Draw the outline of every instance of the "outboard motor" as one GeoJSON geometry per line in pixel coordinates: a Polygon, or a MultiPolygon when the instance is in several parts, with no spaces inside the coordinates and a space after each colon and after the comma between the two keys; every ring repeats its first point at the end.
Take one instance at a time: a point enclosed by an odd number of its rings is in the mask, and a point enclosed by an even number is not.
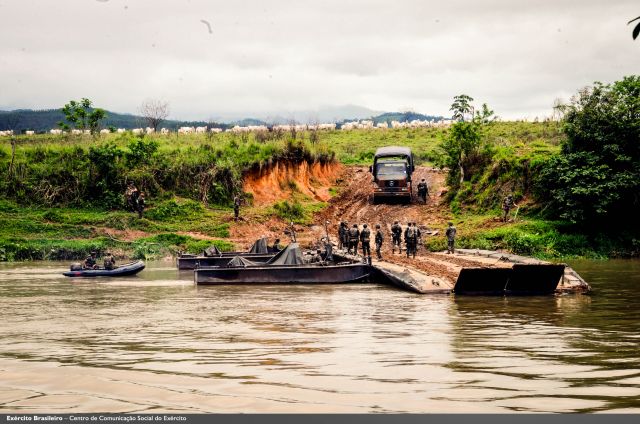
{"type": "Polygon", "coordinates": [[[82,269],[82,264],[80,263],[74,263],[70,265],[70,270],[73,271],[81,271],[82,269]]]}

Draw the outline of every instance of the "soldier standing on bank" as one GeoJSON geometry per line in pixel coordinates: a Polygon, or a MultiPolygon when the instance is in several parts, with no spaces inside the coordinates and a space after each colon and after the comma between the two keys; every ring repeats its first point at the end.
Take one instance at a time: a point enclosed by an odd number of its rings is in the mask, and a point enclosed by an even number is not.
{"type": "Polygon", "coordinates": [[[417,252],[417,247],[421,242],[421,232],[419,227],[415,221],[413,224],[415,235],[416,242],[414,246],[414,257],[417,252]]]}
{"type": "Polygon", "coordinates": [[[348,253],[353,253],[351,254],[357,255],[358,251],[358,242],[360,234],[360,232],[357,224],[353,224],[352,228],[349,231],[349,236],[348,253]]]}
{"type": "Polygon", "coordinates": [[[343,249],[344,245],[343,244],[344,238],[344,234],[346,230],[344,222],[340,222],[338,230],[338,249],[343,249]]]}
{"type": "Polygon", "coordinates": [[[139,191],[132,181],[129,181],[127,188],[125,192],[125,200],[130,211],[137,211],[137,200],[139,195],[139,191]]]}
{"type": "Polygon", "coordinates": [[[392,238],[392,254],[395,253],[395,248],[397,245],[399,253],[401,253],[401,244],[402,228],[399,223],[398,221],[395,221],[391,228],[392,238]]]}
{"type": "Polygon", "coordinates": [[[428,187],[425,179],[423,178],[419,184],[418,183],[417,188],[418,198],[419,196],[426,205],[426,200],[428,196],[428,187]]]}
{"type": "Polygon", "coordinates": [[[455,252],[455,239],[457,230],[456,229],[452,222],[448,222],[449,227],[446,230],[445,234],[447,238],[448,243],[448,247],[447,254],[454,254],[455,252]]]}
{"type": "Polygon", "coordinates": [[[371,262],[370,239],[370,229],[369,229],[367,224],[363,224],[363,229],[360,233],[360,240],[364,257],[365,257],[366,260],[368,258],[369,263],[371,262]]]}
{"type": "Polygon", "coordinates": [[[241,199],[239,195],[235,195],[233,200],[234,214],[234,220],[237,222],[239,219],[239,212],[241,203],[241,199]]]}
{"type": "Polygon", "coordinates": [[[348,250],[349,248],[349,231],[348,222],[344,220],[343,224],[342,249],[344,249],[348,250]]]}
{"type": "Polygon", "coordinates": [[[384,240],[384,236],[381,230],[381,228],[380,224],[376,224],[375,244],[375,248],[377,257],[378,260],[382,260],[381,249],[384,240]]]}
{"type": "Polygon", "coordinates": [[[512,208],[518,206],[514,203],[513,199],[513,195],[507,195],[503,200],[502,206],[503,214],[503,219],[502,217],[503,222],[507,222],[509,213],[512,208]]]}
{"type": "Polygon", "coordinates": [[[138,213],[138,217],[140,220],[143,216],[143,212],[145,207],[145,196],[144,192],[141,192],[138,197],[136,203],[136,208],[138,213]]]}
{"type": "Polygon", "coordinates": [[[414,253],[415,246],[414,242],[415,236],[415,232],[411,222],[408,222],[404,234],[405,243],[406,247],[406,251],[407,259],[412,253],[415,258],[415,251],[414,253]]]}

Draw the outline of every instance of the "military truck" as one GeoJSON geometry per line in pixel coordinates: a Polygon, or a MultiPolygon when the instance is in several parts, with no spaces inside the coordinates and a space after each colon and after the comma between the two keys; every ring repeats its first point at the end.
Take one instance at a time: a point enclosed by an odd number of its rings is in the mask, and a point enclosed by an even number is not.
{"type": "Polygon", "coordinates": [[[411,178],[414,170],[414,159],[410,148],[398,146],[388,146],[379,148],[375,153],[373,165],[370,166],[370,171],[373,176],[374,189],[373,194],[373,200],[374,204],[382,200],[398,200],[408,203],[411,201],[412,189],[412,182],[411,178]]]}

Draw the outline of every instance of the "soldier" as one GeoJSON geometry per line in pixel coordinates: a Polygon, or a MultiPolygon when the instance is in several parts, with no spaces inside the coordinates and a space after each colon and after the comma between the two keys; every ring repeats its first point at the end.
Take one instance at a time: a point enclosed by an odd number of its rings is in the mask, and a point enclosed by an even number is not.
{"type": "Polygon", "coordinates": [[[96,255],[97,255],[96,251],[91,251],[90,256],[87,257],[83,263],[83,269],[97,269],[98,267],[97,263],[96,262],[96,255]]]}
{"type": "Polygon", "coordinates": [[[454,248],[455,242],[456,231],[457,231],[452,222],[448,222],[449,227],[446,230],[445,234],[447,238],[448,242],[448,247],[447,254],[454,254],[455,252],[454,248]]]}
{"type": "Polygon", "coordinates": [[[419,184],[417,185],[417,189],[418,197],[422,198],[424,204],[425,203],[426,205],[426,200],[428,196],[428,187],[426,182],[424,178],[423,178],[419,184]]]}
{"type": "Polygon", "coordinates": [[[395,221],[391,228],[392,236],[392,254],[395,253],[395,248],[397,245],[400,254],[401,252],[401,243],[402,229],[398,221],[395,221]]]}
{"type": "Polygon", "coordinates": [[[416,243],[414,247],[415,250],[414,255],[414,257],[416,252],[417,254],[417,248],[420,243],[421,245],[421,232],[419,227],[415,221],[413,224],[413,225],[416,237],[416,243]]]}
{"type": "Polygon", "coordinates": [[[415,258],[416,254],[417,236],[416,230],[413,223],[409,222],[406,230],[405,231],[405,239],[407,259],[411,254],[415,258]]]}
{"type": "Polygon", "coordinates": [[[319,263],[323,261],[320,248],[319,250],[318,248],[316,252],[312,257],[311,259],[311,263],[319,263]]]}
{"type": "Polygon", "coordinates": [[[345,223],[344,222],[340,222],[338,230],[338,249],[343,249],[344,245],[343,243],[344,239],[344,235],[346,231],[345,223]]]}
{"type": "Polygon", "coordinates": [[[363,229],[360,234],[360,240],[363,252],[363,256],[369,260],[369,262],[371,258],[370,243],[370,229],[369,229],[367,224],[363,224],[363,229]]]}
{"type": "Polygon", "coordinates": [[[239,218],[239,212],[241,203],[241,199],[239,195],[235,195],[233,200],[234,216],[234,220],[237,222],[239,218]]]}
{"type": "Polygon", "coordinates": [[[503,222],[507,222],[509,213],[512,208],[518,206],[514,203],[512,195],[507,195],[503,200],[502,205],[503,215],[503,219],[502,217],[503,222]]]}
{"type": "Polygon", "coordinates": [[[382,260],[381,251],[381,249],[384,239],[383,233],[382,233],[380,224],[376,224],[375,244],[375,248],[378,260],[382,260]]]}
{"type": "Polygon", "coordinates": [[[271,249],[272,251],[272,252],[276,253],[280,251],[281,249],[279,243],[280,243],[280,239],[278,238],[276,238],[273,245],[271,249]]]}
{"type": "Polygon", "coordinates": [[[349,249],[349,231],[348,224],[345,220],[343,223],[343,232],[342,245],[342,249],[349,249]]]}
{"type": "Polygon", "coordinates": [[[138,190],[132,181],[129,181],[127,188],[125,191],[125,199],[128,207],[130,211],[137,211],[137,201],[139,194],[138,190]]]}
{"type": "Polygon", "coordinates": [[[138,215],[139,220],[143,217],[143,213],[145,205],[145,196],[144,192],[141,192],[138,197],[136,203],[138,215]]]}
{"type": "Polygon", "coordinates": [[[112,254],[109,252],[107,252],[104,258],[104,268],[107,270],[111,270],[115,268],[116,261],[112,254]]]}
{"type": "Polygon", "coordinates": [[[324,237],[320,240],[323,242],[325,249],[325,260],[329,262],[333,262],[333,256],[332,249],[333,251],[333,246],[329,239],[325,237],[324,237]]]}
{"type": "Polygon", "coordinates": [[[357,224],[353,224],[352,228],[349,231],[349,238],[348,253],[353,253],[351,254],[357,255],[358,243],[360,232],[357,224]]]}
{"type": "Polygon", "coordinates": [[[408,222],[406,227],[404,231],[404,235],[405,249],[407,257],[411,254],[411,249],[410,232],[412,232],[411,225],[413,224],[410,222],[408,222]]]}

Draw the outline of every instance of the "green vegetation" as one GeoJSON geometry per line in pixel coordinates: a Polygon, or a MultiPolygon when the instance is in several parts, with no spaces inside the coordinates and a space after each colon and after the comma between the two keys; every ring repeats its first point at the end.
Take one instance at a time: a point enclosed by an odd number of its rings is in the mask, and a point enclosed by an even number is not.
{"type": "Polygon", "coordinates": [[[252,135],[220,134],[211,139],[207,136],[155,137],[111,134],[97,141],[86,137],[62,136],[49,136],[17,137],[15,152],[7,139],[0,142],[0,186],[4,197],[27,205],[120,208],[124,201],[122,195],[128,181],[133,181],[151,200],[174,195],[199,201],[207,205],[229,205],[234,194],[240,191],[244,172],[269,166],[275,162],[296,163],[304,161],[330,162],[334,158],[324,142],[312,144],[299,140],[292,140],[285,136],[268,140],[258,140],[252,135]]]}
{"type": "MultiPolygon", "coordinates": [[[[81,258],[90,250],[115,249],[139,257],[159,256],[180,250],[197,251],[213,243],[225,251],[234,247],[226,241],[200,240],[205,237],[228,238],[232,196],[241,191],[243,173],[269,166],[277,162],[294,164],[304,161],[333,161],[333,155],[322,141],[311,145],[302,139],[296,140],[284,135],[258,139],[252,135],[219,134],[215,136],[197,135],[175,137],[119,135],[110,134],[102,137],[36,135],[16,137],[17,143],[12,145],[9,139],[0,140],[0,215],[3,224],[0,233],[0,260],[81,258]],[[147,194],[147,208],[143,220],[125,210],[124,190],[128,181],[132,181],[147,194]],[[187,238],[169,239],[161,237],[168,233],[187,238]]],[[[319,210],[323,204],[304,197],[293,180],[287,184],[296,193],[293,211],[300,207],[302,212],[290,218],[297,222],[311,222],[313,211],[319,210]]],[[[278,210],[262,209],[263,216],[278,215],[278,210]]],[[[245,196],[249,204],[250,210],[251,196],[245,196]]]]}
{"type": "Polygon", "coordinates": [[[82,208],[57,208],[37,207],[25,208],[11,201],[0,200],[0,260],[82,259],[92,250],[103,252],[108,249],[135,257],[146,258],[167,256],[180,250],[198,252],[214,243],[220,250],[233,250],[233,245],[224,239],[229,237],[229,223],[225,222],[229,215],[225,210],[213,210],[203,207],[200,203],[189,200],[172,198],[158,203],[158,209],[163,212],[148,216],[140,220],[133,213],[82,208]],[[199,237],[216,237],[215,241],[199,237]]]}
{"type": "Polygon", "coordinates": [[[542,166],[538,181],[538,197],[547,203],[551,215],[588,227],[593,225],[616,229],[623,223],[625,230],[640,229],[638,218],[640,214],[640,108],[640,76],[632,76],[610,85],[598,84],[579,92],[569,105],[564,106],[565,117],[563,129],[567,136],[560,153],[542,166]]]}
{"type": "MultiPolygon", "coordinates": [[[[104,135],[98,137],[37,135],[0,139],[0,260],[81,258],[90,250],[118,249],[136,257],[162,256],[179,250],[200,251],[212,242],[202,238],[215,238],[219,249],[233,248],[225,239],[230,234],[231,198],[241,191],[242,174],[268,167],[277,162],[330,161],[336,158],[345,164],[370,165],[376,148],[389,145],[411,146],[419,165],[446,166],[449,170],[447,199],[459,231],[459,247],[501,249],[545,258],[575,256],[598,257],[638,255],[640,251],[640,234],[637,223],[640,176],[639,130],[640,78],[631,77],[611,85],[599,85],[579,93],[574,102],[564,107],[565,117],[562,122],[489,122],[492,112],[484,106],[470,118],[472,107],[460,104],[461,117],[470,116],[450,128],[433,128],[249,134],[204,134],[160,136],[104,135]],[[124,210],[123,192],[127,182],[132,181],[147,194],[147,209],[142,220],[124,210]],[[504,224],[497,221],[503,196],[511,193],[520,206],[517,222],[504,224]]],[[[281,188],[291,195],[269,207],[253,208],[250,195],[242,215],[258,223],[275,217],[305,225],[326,205],[304,195],[295,181],[281,181],[281,188]]],[[[444,239],[430,236],[424,240],[429,248],[443,249],[444,239]]]]}
{"type": "MultiPolygon", "coordinates": [[[[604,259],[610,257],[626,257],[640,255],[640,239],[626,234],[609,234],[601,232],[580,232],[569,222],[547,220],[533,216],[521,219],[514,223],[487,226],[486,222],[493,222],[497,214],[496,210],[496,214],[478,215],[468,213],[459,215],[455,221],[458,231],[456,246],[462,248],[497,250],[505,250],[518,254],[546,259],[558,259],[581,258],[604,259]]],[[[442,237],[425,237],[424,241],[427,248],[436,251],[446,250],[446,239],[442,237]]]]}
{"type": "Polygon", "coordinates": [[[541,139],[530,133],[526,141],[496,135],[502,125],[495,123],[487,125],[485,108],[471,120],[454,124],[443,144],[443,163],[449,167],[449,187],[448,198],[452,211],[459,221],[466,222],[484,214],[498,216],[501,202],[505,195],[512,194],[521,207],[519,211],[522,222],[488,230],[482,225],[463,226],[459,243],[463,247],[502,248],[519,253],[545,257],[572,256],[606,257],[611,256],[636,256],[640,254],[640,224],[637,219],[640,211],[640,143],[640,77],[632,76],[611,85],[597,83],[592,87],[581,90],[571,103],[562,107],[565,117],[560,123],[547,122],[529,125],[529,129],[536,129],[541,139]]]}

